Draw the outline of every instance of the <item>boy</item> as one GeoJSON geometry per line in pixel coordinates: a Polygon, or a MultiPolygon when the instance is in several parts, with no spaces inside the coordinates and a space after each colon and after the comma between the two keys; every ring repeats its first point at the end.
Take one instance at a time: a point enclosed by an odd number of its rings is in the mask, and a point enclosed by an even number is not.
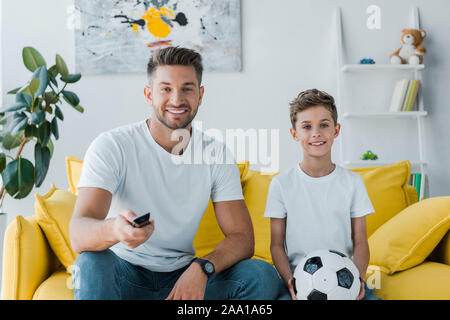
{"type": "MultiPolygon", "coordinates": [[[[298,263],[307,253],[320,249],[333,249],[353,256],[353,260],[359,271],[361,283],[360,293],[356,299],[365,299],[376,298],[371,290],[366,287],[364,281],[369,259],[369,250],[366,232],[365,216],[374,212],[363,181],[359,175],[335,165],[331,160],[331,148],[340,131],[340,126],[337,122],[337,112],[333,97],[315,88],[302,92],[290,105],[290,115],[292,126],[290,132],[295,141],[300,142],[303,150],[303,160],[299,165],[275,177],[270,184],[266,207],[265,217],[271,217],[271,252],[274,263],[290,294],[291,298],[295,300],[293,273],[298,263]]],[[[287,292],[283,296],[289,296],[287,292]]]]}

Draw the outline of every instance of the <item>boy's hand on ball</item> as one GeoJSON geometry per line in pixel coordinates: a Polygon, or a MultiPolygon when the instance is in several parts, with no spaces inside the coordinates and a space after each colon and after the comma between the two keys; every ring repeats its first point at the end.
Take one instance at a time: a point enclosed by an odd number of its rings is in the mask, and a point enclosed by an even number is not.
{"type": "Polygon", "coordinates": [[[365,294],[365,290],[364,281],[360,281],[361,285],[360,286],[360,292],[357,298],[355,299],[358,300],[362,300],[365,294]]]}

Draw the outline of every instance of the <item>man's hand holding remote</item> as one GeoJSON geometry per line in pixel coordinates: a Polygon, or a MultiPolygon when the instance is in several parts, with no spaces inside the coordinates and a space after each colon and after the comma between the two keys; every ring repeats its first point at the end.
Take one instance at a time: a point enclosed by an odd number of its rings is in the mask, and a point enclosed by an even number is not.
{"type": "Polygon", "coordinates": [[[154,230],[154,220],[150,219],[148,224],[139,228],[133,226],[133,221],[137,216],[133,211],[129,210],[122,210],[119,214],[115,219],[114,226],[114,231],[116,236],[119,241],[125,244],[129,247],[133,249],[137,247],[148,240],[152,234],[154,230]]]}

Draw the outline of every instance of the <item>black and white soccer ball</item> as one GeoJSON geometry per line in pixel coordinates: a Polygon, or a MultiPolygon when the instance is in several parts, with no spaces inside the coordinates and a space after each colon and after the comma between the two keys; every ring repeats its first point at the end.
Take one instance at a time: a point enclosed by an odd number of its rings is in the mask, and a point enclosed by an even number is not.
{"type": "Polygon", "coordinates": [[[307,254],[298,264],[294,272],[294,281],[297,299],[302,300],[355,300],[359,294],[361,283],[359,277],[359,272],[352,260],[343,253],[333,250],[319,250],[307,254]]]}

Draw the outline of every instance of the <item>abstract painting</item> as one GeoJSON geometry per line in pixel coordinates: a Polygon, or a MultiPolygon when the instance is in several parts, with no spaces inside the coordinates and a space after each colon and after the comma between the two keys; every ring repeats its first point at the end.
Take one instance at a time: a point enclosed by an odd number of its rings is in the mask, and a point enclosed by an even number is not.
{"type": "Polygon", "coordinates": [[[194,49],[202,55],[205,71],[233,72],[241,70],[240,4],[240,0],[80,0],[75,0],[75,9],[80,21],[75,31],[76,65],[77,72],[84,74],[94,74],[145,73],[147,64],[151,55],[156,49],[169,46],[178,46],[194,49]]]}

